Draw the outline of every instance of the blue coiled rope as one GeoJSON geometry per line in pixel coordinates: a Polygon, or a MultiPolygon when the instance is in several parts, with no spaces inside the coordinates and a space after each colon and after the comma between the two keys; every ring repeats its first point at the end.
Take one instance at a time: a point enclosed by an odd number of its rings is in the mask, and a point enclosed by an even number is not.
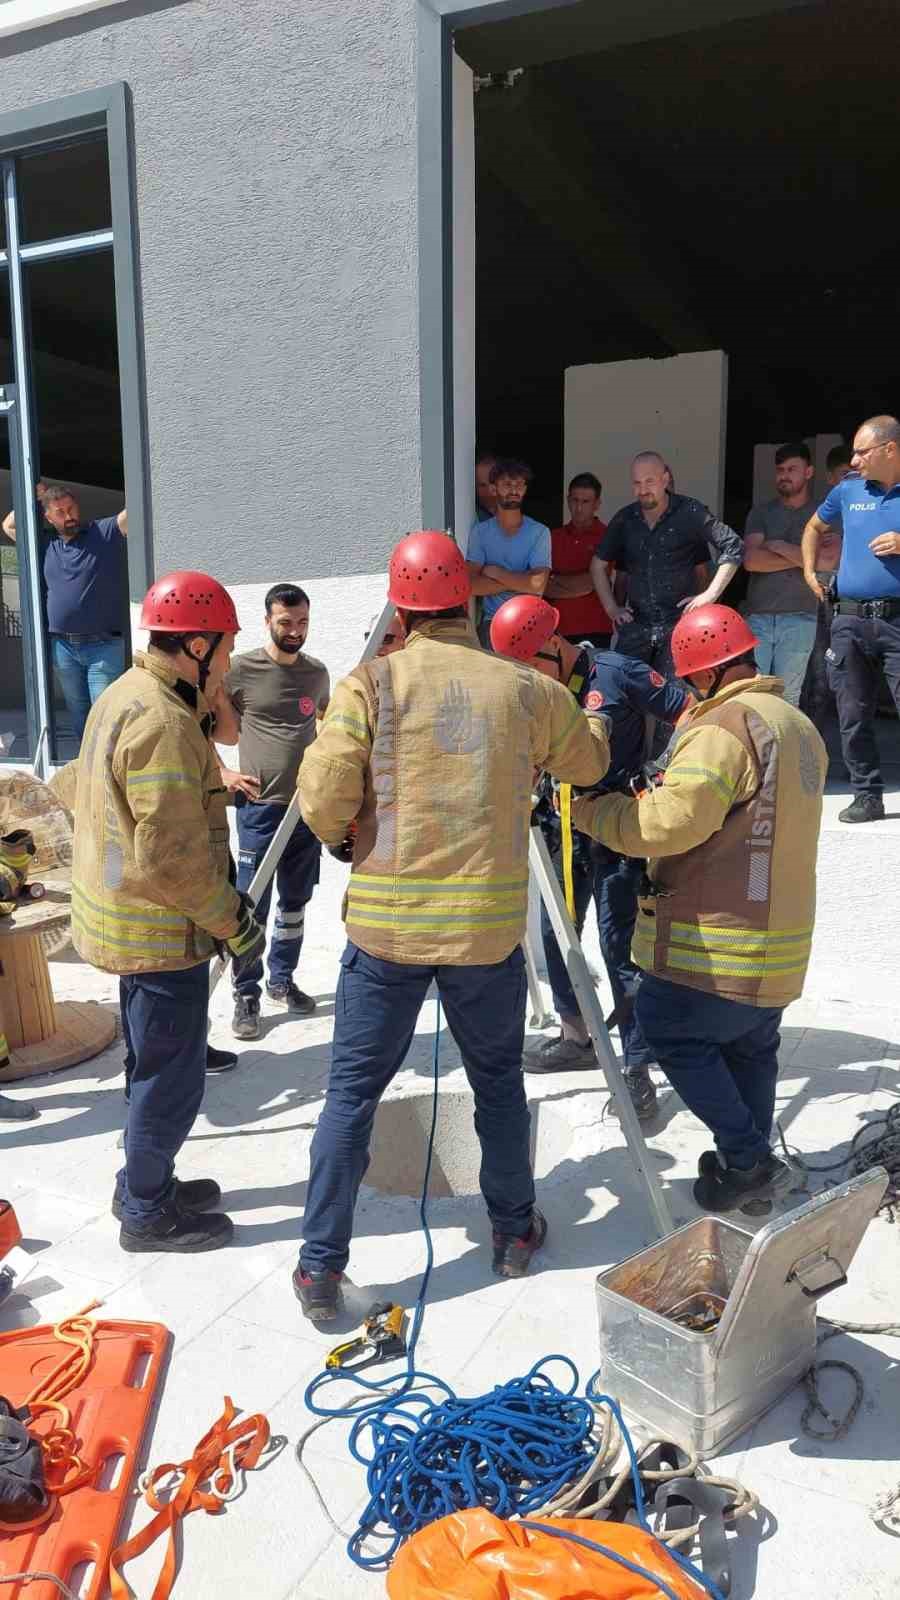
{"type": "MultiPolygon", "coordinates": [[[[460,1399],[444,1381],[414,1367],[435,1254],[426,1211],[438,1111],[441,1008],[437,1000],[433,1057],[433,1105],[419,1215],[426,1246],[426,1263],[414,1308],[404,1376],[370,1380],[354,1372],[325,1369],[307,1385],[306,1407],[321,1420],[352,1418],[349,1451],[366,1469],[369,1500],[346,1547],[352,1562],[366,1570],[386,1570],[402,1544],[421,1528],[452,1512],[481,1505],[502,1519],[521,1518],[523,1525],[596,1551],[652,1583],[667,1600],[679,1600],[662,1578],[597,1542],[571,1534],[554,1523],[528,1521],[528,1513],[537,1511],[588,1470],[597,1452],[592,1442],[596,1405],[608,1404],[616,1419],[630,1457],[636,1511],[641,1527],[650,1534],[636,1452],[616,1401],[596,1391],[599,1371],[588,1381],[585,1396],[578,1396],[579,1375],[575,1364],[563,1354],[545,1355],[528,1373],[473,1399],[460,1399]],[[350,1382],[372,1398],[330,1407],[318,1396],[335,1382],[350,1382]],[[544,1370],[555,1363],[567,1370],[567,1387],[559,1388],[544,1370]],[[382,1547],[368,1554],[365,1546],[374,1540],[382,1547]]],[[[718,1589],[685,1556],[666,1546],[669,1557],[716,1600],[724,1600],[718,1589]]]]}

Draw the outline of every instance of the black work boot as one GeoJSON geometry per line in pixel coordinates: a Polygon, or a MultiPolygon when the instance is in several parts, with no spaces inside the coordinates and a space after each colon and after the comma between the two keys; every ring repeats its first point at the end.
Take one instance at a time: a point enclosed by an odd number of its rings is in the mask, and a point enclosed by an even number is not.
{"type": "Polygon", "coordinates": [[[238,1056],[233,1052],[221,1050],[208,1044],[206,1055],[206,1075],[217,1075],[232,1070],[238,1064],[238,1056]]]}
{"type": "Polygon", "coordinates": [[[584,1070],[597,1070],[597,1060],[593,1044],[589,1039],[585,1044],[573,1038],[567,1039],[562,1032],[553,1038],[545,1039],[525,1052],[523,1058],[523,1067],[526,1072],[534,1074],[544,1074],[584,1070]]]}
{"type": "Polygon", "coordinates": [[[198,1253],[211,1251],[229,1244],[233,1236],[234,1226],[231,1218],[223,1213],[213,1212],[204,1214],[182,1210],[175,1200],[157,1220],[146,1224],[122,1223],[119,1238],[121,1248],[130,1253],[198,1253]]]}
{"type": "Polygon", "coordinates": [[[269,998],[279,1004],[283,1005],[290,1011],[303,1015],[310,1015],[316,1010],[316,1000],[298,988],[292,979],[287,984],[273,985],[267,982],[266,989],[269,998]]]}
{"type": "MultiPolygon", "coordinates": [[[[221,1189],[213,1179],[201,1179],[181,1181],[176,1178],[173,1198],[176,1205],[183,1211],[196,1213],[210,1210],[221,1200],[221,1189]]],[[[113,1216],[118,1220],[122,1221],[122,1207],[119,1193],[115,1190],[111,1208],[113,1216]]]]}
{"type": "MultiPolygon", "coordinates": [[[[657,1090],[651,1078],[648,1066],[627,1069],[624,1073],[624,1081],[639,1121],[648,1122],[656,1116],[658,1107],[657,1090]]],[[[618,1113],[614,1102],[610,1102],[608,1113],[611,1119],[618,1120],[618,1113]]]]}
{"type": "Polygon", "coordinates": [[[875,791],[866,791],[856,795],[851,804],[839,812],[839,820],[848,823],[864,823],[883,819],[885,815],[882,793],[875,791]]]}
{"type": "Polygon", "coordinates": [[[260,1005],[258,999],[236,994],[235,999],[235,1007],[232,1023],[232,1030],[236,1038],[251,1040],[258,1038],[261,1032],[260,1017],[260,1005]]]}
{"type": "Polygon", "coordinates": [[[295,1295],[300,1303],[304,1316],[313,1323],[317,1323],[334,1320],[343,1308],[343,1298],[341,1289],[342,1273],[327,1270],[306,1272],[299,1264],[291,1276],[295,1295]]]}
{"type": "Polygon", "coordinates": [[[493,1232],[493,1271],[496,1275],[507,1278],[520,1278],[526,1275],[532,1258],[545,1242],[548,1230],[546,1218],[534,1207],[530,1232],[525,1239],[493,1232]]]}
{"type": "Polygon", "coordinates": [[[39,1115],[37,1107],[31,1103],[23,1101],[16,1101],[6,1095],[0,1094],[0,1121],[28,1121],[35,1120],[39,1115]]]}
{"type": "Polygon", "coordinates": [[[727,1166],[716,1152],[707,1151],[701,1155],[698,1165],[699,1176],[692,1189],[696,1201],[705,1211],[726,1212],[745,1207],[750,1202],[771,1199],[791,1182],[792,1174],[788,1165],[771,1154],[751,1168],[743,1169],[727,1166]]]}

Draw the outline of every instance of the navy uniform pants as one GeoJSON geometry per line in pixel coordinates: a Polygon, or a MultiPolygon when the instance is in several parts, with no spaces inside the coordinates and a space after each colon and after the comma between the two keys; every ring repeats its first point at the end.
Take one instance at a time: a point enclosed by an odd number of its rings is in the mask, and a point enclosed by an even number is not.
{"type": "MultiPolygon", "coordinates": [[[[305,927],[305,909],[319,880],[321,846],[304,821],[300,818],[279,862],[273,881],[277,884],[278,902],[268,954],[269,983],[280,988],[290,982],[299,962],[305,927]]],[[[286,805],[271,803],[245,802],[236,811],[239,850],[236,888],[242,891],[248,890],[254,875],[286,812],[286,805]]],[[[263,973],[262,958],[243,969],[234,989],[236,994],[259,1000],[263,973]]],[[[265,927],[271,902],[272,886],[271,882],[257,904],[256,917],[265,927]]]]}
{"type": "Polygon", "coordinates": [[[688,1109],[706,1125],[727,1165],[748,1170],[769,1155],[775,1103],[782,1008],[758,1007],[687,987],[649,974],[642,977],[636,1004],[637,1019],[657,1061],[688,1109]]]}
{"type": "Polygon", "coordinates": [[[120,977],[120,1005],[125,1051],[127,1114],[125,1133],[125,1166],[117,1173],[116,1188],[125,1222],[143,1223],[155,1220],[163,1213],[172,1196],[175,1158],[188,1135],[201,1105],[205,1084],[209,989],[209,964],[205,961],[185,970],[131,974],[120,977]]]}
{"type": "Polygon", "coordinates": [[[524,1089],[522,1065],[526,994],[524,959],[519,946],[504,962],[471,966],[396,963],[369,955],[350,941],[343,954],[336,996],[331,1069],[325,1103],[313,1138],[300,1259],[303,1271],[343,1271],[348,1261],[355,1203],[368,1163],[372,1127],[379,1100],[404,1061],[412,1040],[415,1024],[432,980],[436,983],[449,1028],[458,1046],[474,1097],[474,1122],[482,1153],[480,1185],[495,1231],[522,1239],[530,1232],[535,1195],[530,1158],[530,1117],[524,1089]]]}
{"type": "MultiPolygon", "coordinates": [[[[631,958],[631,945],[637,912],[637,894],[644,862],[621,855],[596,842],[578,849],[573,866],[573,888],[576,932],[581,936],[588,907],[592,898],[596,909],[601,951],[613,993],[614,1005],[619,1008],[624,998],[635,996],[641,977],[631,958]]],[[[545,906],[541,907],[542,940],[555,1009],[560,1018],[578,1019],[580,1009],[545,906]]],[[[643,1067],[655,1060],[634,1016],[618,1024],[625,1070],[643,1067]]],[[[562,853],[557,849],[552,856],[558,877],[562,883],[562,853]]]]}
{"type": "Polygon", "coordinates": [[[895,703],[900,713],[900,617],[889,620],[836,613],[832,622],[830,647],[827,653],[829,684],[835,695],[840,728],[843,757],[855,794],[870,793],[882,795],[883,783],[874,726],[880,680],[883,672],[895,703]]]}

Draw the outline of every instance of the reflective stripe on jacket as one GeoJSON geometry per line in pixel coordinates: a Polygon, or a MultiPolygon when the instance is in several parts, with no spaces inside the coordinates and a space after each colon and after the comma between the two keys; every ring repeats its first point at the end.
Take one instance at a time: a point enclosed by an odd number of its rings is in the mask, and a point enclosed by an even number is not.
{"type": "Polygon", "coordinates": [[[179,693],[177,670],[166,656],[152,652],[135,657],[135,665],[102,694],[89,714],[77,767],[72,894],[72,940],[79,954],[94,966],[117,973],[184,969],[210,958],[215,942],[235,932],[240,899],[229,881],[228,825],[220,771],[206,731],[210,715],[203,696],[186,684],[179,693]]]}
{"type": "Polygon", "coordinates": [[[815,866],[828,754],[811,721],[782,699],[783,684],[775,678],[736,681],[688,712],[662,784],[635,799],[619,795],[573,802],[577,824],[608,846],[632,856],[647,856],[655,895],[641,899],[631,954],[640,968],[686,986],[759,1006],[784,1006],[801,993],[810,953],[815,909],[815,866]]]}
{"type": "Polygon", "coordinates": [[[504,960],[523,938],[527,911],[529,830],[534,769],[544,767],[565,781],[586,785],[600,780],[609,761],[604,723],[585,716],[568,690],[526,667],[483,652],[469,623],[463,619],[429,621],[414,631],[403,650],[360,666],[336,686],[317,739],[305,755],[298,779],[301,812],[310,827],[327,845],[342,842],[352,821],[359,823],[344,916],[349,937],[369,954],[400,962],[474,965],[504,960]]]}

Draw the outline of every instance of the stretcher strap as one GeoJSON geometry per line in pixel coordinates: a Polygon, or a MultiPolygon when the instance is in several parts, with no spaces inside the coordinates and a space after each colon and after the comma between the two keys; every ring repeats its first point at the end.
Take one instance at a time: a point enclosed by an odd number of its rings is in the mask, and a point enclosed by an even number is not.
{"type": "Polygon", "coordinates": [[[109,1562],[108,1581],[111,1600],[130,1600],[131,1591],[119,1569],[146,1550],[163,1534],[169,1533],[164,1561],[150,1600],[168,1600],[176,1579],[178,1557],[176,1534],[178,1521],[200,1508],[209,1514],[219,1514],[232,1493],[239,1471],[256,1467],[270,1440],[269,1424],[262,1414],[253,1414],[236,1421],[237,1411],[231,1399],[225,1396],[223,1413],[198,1443],[189,1459],[179,1464],[165,1463],[153,1469],[144,1481],[146,1501],[157,1514],[144,1528],[112,1552],[109,1562]],[[173,1497],[164,1503],[159,1499],[158,1487],[171,1476],[180,1481],[173,1497]]]}
{"type": "Polygon", "coordinates": [[[568,913],[574,924],[575,912],[573,862],[574,844],[571,811],[572,785],[567,783],[561,783],[559,791],[561,830],[561,844],[563,871],[563,885],[568,913]]]}

